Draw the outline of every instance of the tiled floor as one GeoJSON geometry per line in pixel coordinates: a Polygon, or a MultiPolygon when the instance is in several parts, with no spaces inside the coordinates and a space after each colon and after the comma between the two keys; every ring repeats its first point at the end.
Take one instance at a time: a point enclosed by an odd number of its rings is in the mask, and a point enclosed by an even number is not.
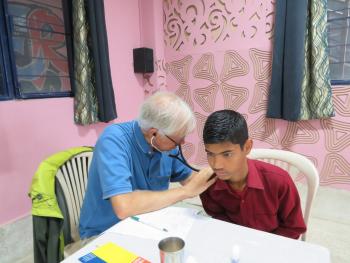
{"type": "Polygon", "coordinates": [[[21,259],[27,257],[26,261],[22,263],[33,262],[32,241],[32,224],[31,215],[19,220],[14,223],[3,226],[0,227],[0,263],[7,263],[22,262],[21,259]]]}
{"type": "Polygon", "coordinates": [[[333,263],[350,263],[350,191],[330,189],[321,187],[315,200],[309,224],[309,230],[307,240],[309,242],[322,245],[330,250],[333,263]]]}
{"type": "MultiPolygon", "coordinates": [[[[314,203],[309,223],[307,242],[318,244],[328,248],[331,253],[332,263],[350,263],[350,191],[337,190],[330,188],[320,187],[314,203]]],[[[16,262],[21,263],[32,263],[33,259],[31,239],[31,222],[30,218],[26,218],[14,227],[12,226],[0,227],[0,248],[1,262],[4,263],[16,262]],[[24,231],[27,237],[22,239],[24,231]],[[14,237],[15,239],[11,241],[8,237],[14,237]],[[4,256],[5,251],[10,257],[4,256]],[[18,250],[18,254],[13,252],[18,250]],[[18,246],[22,246],[20,250],[18,246]],[[13,251],[12,256],[10,251],[13,251]]],[[[305,193],[303,186],[298,186],[302,197],[305,193]]],[[[196,208],[199,203],[197,198],[190,201],[192,204],[196,204],[196,208]]]]}

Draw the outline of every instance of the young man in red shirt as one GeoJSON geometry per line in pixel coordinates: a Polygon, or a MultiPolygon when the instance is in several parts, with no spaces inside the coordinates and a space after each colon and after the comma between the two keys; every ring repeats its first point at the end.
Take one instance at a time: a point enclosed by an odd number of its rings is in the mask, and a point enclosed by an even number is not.
{"type": "Polygon", "coordinates": [[[200,196],[205,211],[214,218],[268,232],[296,239],[307,230],[304,222],[298,192],[288,172],[278,167],[261,161],[248,159],[247,156],[252,148],[253,143],[248,134],[247,124],[244,118],[240,113],[230,110],[222,110],[212,113],[208,118],[204,127],[203,136],[208,162],[217,177],[217,181],[204,192],[200,196]]]}

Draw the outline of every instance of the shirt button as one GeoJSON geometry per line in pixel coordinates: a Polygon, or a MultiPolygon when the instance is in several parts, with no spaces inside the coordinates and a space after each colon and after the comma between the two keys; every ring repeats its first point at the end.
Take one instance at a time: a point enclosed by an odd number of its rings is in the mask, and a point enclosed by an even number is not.
{"type": "Polygon", "coordinates": [[[246,200],[241,200],[241,203],[244,203],[245,201],[246,200]]]}

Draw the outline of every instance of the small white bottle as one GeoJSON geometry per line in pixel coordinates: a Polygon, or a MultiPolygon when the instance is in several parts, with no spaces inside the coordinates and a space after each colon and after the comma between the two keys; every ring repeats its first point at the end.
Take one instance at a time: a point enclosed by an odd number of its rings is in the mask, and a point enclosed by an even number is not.
{"type": "Polygon", "coordinates": [[[235,245],[232,247],[231,256],[230,262],[233,263],[239,263],[240,253],[240,247],[237,245],[235,245]]]}

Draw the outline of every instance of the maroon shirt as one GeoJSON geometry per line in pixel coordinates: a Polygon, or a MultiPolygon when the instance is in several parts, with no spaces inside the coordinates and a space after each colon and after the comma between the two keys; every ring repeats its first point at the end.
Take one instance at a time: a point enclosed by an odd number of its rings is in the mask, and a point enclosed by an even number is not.
{"type": "Polygon", "coordinates": [[[233,190],[226,181],[218,180],[209,188],[204,192],[200,196],[205,211],[214,218],[268,232],[296,239],[307,230],[303,218],[299,195],[292,179],[286,171],[276,166],[260,161],[248,159],[248,169],[247,184],[243,191],[239,192],[233,190]]]}

